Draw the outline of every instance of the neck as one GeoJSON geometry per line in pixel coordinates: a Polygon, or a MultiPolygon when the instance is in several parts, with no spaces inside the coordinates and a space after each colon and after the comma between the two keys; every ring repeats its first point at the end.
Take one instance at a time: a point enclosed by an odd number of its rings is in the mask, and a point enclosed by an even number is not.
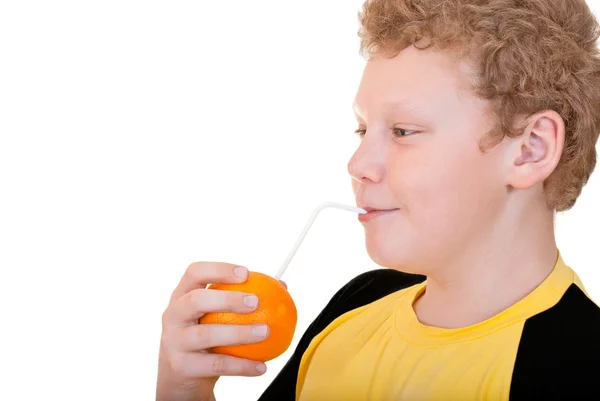
{"type": "Polygon", "coordinates": [[[556,263],[558,255],[554,234],[553,213],[541,208],[531,210],[526,214],[503,220],[505,224],[495,224],[488,235],[480,237],[477,242],[469,244],[468,252],[461,254],[434,270],[427,278],[426,291],[414,304],[415,312],[420,322],[426,325],[447,328],[456,328],[469,326],[491,318],[522,299],[540,285],[552,271],[556,263]]]}

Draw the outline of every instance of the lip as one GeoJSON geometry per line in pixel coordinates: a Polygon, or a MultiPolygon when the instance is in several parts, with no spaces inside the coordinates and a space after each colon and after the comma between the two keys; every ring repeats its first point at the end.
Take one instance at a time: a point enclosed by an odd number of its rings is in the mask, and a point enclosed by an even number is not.
{"type": "Polygon", "coordinates": [[[370,208],[363,208],[368,212],[365,214],[359,214],[357,219],[361,222],[367,222],[377,217],[382,216],[388,215],[395,211],[399,210],[400,209],[378,210],[370,208]]]}

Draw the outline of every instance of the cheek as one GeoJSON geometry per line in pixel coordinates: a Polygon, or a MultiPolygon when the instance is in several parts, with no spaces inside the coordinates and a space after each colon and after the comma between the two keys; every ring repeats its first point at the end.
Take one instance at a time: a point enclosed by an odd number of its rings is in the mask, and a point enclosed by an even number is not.
{"type": "Polygon", "coordinates": [[[401,204],[405,206],[408,218],[417,230],[421,229],[429,234],[437,232],[444,236],[461,226],[471,226],[478,223],[487,212],[494,195],[496,184],[494,177],[492,156],[483,154],[474,146],[453,149],[449,144],[434,151],[428,150],[427,155],[410,155],[398,161],[394,167],[393,190],[401,204]]]}

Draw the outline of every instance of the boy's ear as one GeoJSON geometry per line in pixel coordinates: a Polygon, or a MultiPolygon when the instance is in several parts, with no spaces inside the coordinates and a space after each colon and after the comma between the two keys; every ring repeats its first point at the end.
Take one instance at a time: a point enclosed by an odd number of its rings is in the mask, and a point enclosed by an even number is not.
{"type": "Polygon", "coordinates": [[[564,121],[560,115],[554,111],[550,110],[534,114],[530,119],[522,135],[514,139],[510,145],[509,152],[510,171],[508,184],[515,188],[524,189],[544,181],[555,169],[560,159],[563,150],[565,129],[564,121]]]}

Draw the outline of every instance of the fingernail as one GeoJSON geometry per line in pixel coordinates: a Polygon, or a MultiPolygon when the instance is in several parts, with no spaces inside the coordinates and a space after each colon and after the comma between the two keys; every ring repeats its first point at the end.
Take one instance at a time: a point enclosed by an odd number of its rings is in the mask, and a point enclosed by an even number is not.
{"type": "Polygon", "coordinates": [[[260,363],[256,365],[256,368],[257,372],[261,373],[265,373],[266,371],[266,365],[261,363],[260,363]]]}
{"type": "Polygon", "coordinates": [[[268,331],[268,327],[265,325],[261,325],[253,327],[252,332],[254,336],[259,337],[265,337],[268,331]]]}
{"type": "Polygon", "coordinates": [[[234,269],[234,273],[237,277],[241,278],[245,278],[247,275],[247,269],[244,267],[239,266],[234,269]]]}
{"type": "Polygon", "coordinates": [[[256,307],[258,304],[258,298],[254,295],[248,295],[250,296],[245,296],[243,301],[246,306],[249,307],[256,307]]]}

